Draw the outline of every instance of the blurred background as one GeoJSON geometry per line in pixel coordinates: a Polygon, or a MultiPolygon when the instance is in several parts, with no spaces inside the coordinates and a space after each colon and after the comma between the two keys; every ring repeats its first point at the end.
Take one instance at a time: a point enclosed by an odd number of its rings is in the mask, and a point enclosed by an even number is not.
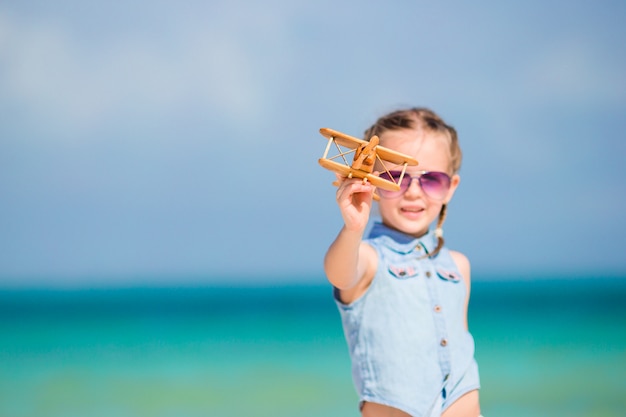
{"type": "Polygon", "coordinates": [[[457,128],[464,153],[461,184],[451,204],[445,228],[448,245],[470,256],[474,281],[470,320],[481,368],[483,414],[515,416],[623,416],[626,364],[626,258],[624,251],[626,195],[626,47],[626,3],[619,1],[450,2],[210,1],[43,2],[0,1],[0,416],[197,416],[359,416],[351,381],[349,360],[335,306],[322,269],[322,257],[342,224],[334,199],[333,175],[317,165],[326,143],[317,130],[326,126],[357,137],[383,113],[409,106],[428,106],[457,128]]]}

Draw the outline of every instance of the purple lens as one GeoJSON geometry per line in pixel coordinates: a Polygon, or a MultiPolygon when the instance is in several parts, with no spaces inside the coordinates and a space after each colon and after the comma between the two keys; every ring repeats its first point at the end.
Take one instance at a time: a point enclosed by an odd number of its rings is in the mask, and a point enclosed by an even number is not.
{"type": "Polygon", "coordinates": [[[424,172],[419,178],[420,185],[425,194],[431,198],[437,200],[442,200],[445,198],[450,186],[450,177],[446,174],[442,172],[424,172]]]}
{"type": "MultiPolygon", "coordinates": [[[[417,179],[423,192],[430,198],[436,200],[443,200],[447,194],[450,186],[450,178],[446,173],[440,172],[424,171],[416,175],[412,176],[406,173],[401,182],[399,191],[390,191],[379,188],[378,193],[385,198],[396,198],[406,192],[410,185],[413,179],[417,179]]],[[[391,171],[381,173],[379,177],[397,184],[401,176],[401,171],[391,171]]]]}
{"type": "MultiPolygon", "coordinates": [[[[395,198],[403,194],[406,190],[411,181],[410,176],[406,175],[403,179],[403,183],[399,184],[401,189],[397,191],[392,191],[379,188],[378,187],[377,191],[381,197],[388,198],[395,198]]],[[[401,171],[391,171],[387,172],[380,173],[381,178],[392,182],[397,183],[401,175],[401,171]]]]}

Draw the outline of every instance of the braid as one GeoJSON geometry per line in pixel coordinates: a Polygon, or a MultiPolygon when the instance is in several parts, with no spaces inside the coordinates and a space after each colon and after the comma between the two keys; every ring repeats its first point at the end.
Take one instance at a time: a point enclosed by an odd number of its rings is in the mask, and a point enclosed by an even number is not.
{"type": "Polygon", "coordinates": [[[432,258],[436,256],[444,245],[443,231],[442,227],[447,215],[447,204],[443,204],[439,214],[436,230],[435,228],[435,236],[437,236],[438,242],[436,247],[433,252],[429,254],[429,257],[432,258]]]}

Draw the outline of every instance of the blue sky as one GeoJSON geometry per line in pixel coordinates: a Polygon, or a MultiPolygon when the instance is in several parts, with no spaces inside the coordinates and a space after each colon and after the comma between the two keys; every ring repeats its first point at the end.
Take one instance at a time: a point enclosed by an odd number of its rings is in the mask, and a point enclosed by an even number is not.
{"type": "Polygon", "coordinates": [[[341,225],[331,184],[333,175],[317,165],[325,144],[317,129],[327,126],[358,137],[381,114],[406,106],[429,106],[457,128],[464,153],[461,185],[451,205],[445,229],[448,244],[471,257],[475,279],[516,276],[567,276],[625,274],[626,144],[626,3],[581,1],[477,2],[238,1],[194,2],[73,2],[17,1],[0,3],[0,285],[121,285],[200,282],[316,282],[322,277],[321,258],[341,225]]]}

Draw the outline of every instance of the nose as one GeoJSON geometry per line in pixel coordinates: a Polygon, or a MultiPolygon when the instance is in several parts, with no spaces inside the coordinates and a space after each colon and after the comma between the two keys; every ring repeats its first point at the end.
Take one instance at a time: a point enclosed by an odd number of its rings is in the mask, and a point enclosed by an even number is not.
{"type": "Polygon", "coordinates": [[[417,177],[411,177],[411,181],[405,193],[405,196],[414,197],[420,196],[422,194],[422,190],[417,177]]]}

